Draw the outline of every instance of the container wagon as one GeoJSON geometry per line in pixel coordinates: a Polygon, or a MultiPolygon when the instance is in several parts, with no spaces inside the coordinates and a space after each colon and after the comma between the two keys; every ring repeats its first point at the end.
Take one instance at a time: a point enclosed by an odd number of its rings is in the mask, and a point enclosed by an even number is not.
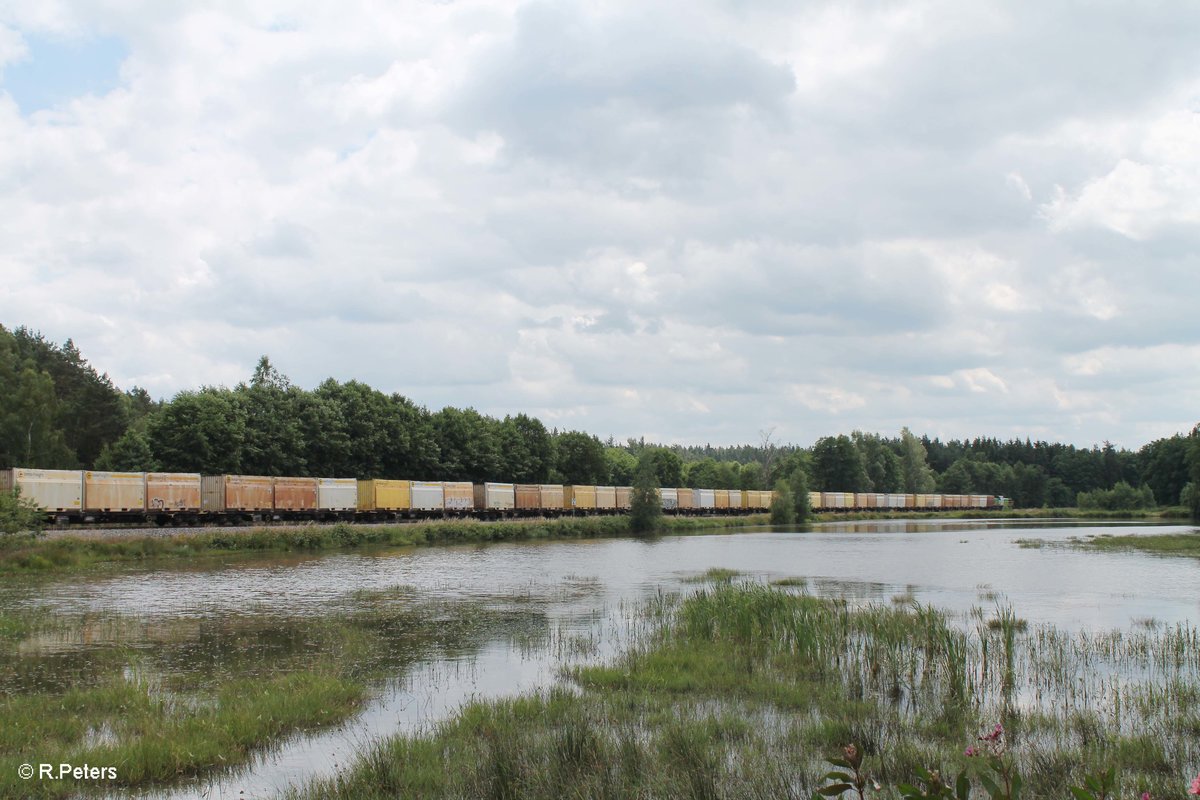
{"type": "Polygon", "coordinates": [[[161,473],[151,472],[145,474],[145,501],[148,514],[159,514],[159,521],[165,523],[169,518],[166,514],[182,514],[187,515],[199,513],[201,506],[201,492],[202,478],[199,473],[161,473]]]}
{"type": "Polygon", "coordinates": [[[274,511],[294,514],[305,512],[311,515],[315,513],[318,507],[318,481],[314,478],[292,477],[273,477],[274,505],[274,511]]]}
{"type": "Polygon", "coordinates": [[[595,506],[598,511],[612,512],[616,510],[616,491],[615,487],[609,486],[597,486],[595,489],[595,506]]]}
{"type": "Polygon", "coordinates": [[[516,509],[516,488],[514,484],[490,482],[473,486],[474,507],[475,512],[483,512],[490,516],[497,517],[510,515],[516,509]]]}
{"type": "Polygon", "coordinates": [[[590,513],[596,509],[596,486],[570,485],[563,487],[564,510],[572,511],[576,513],[590,513]]]}
{"type": "Polygon", "coordinates": [[[411,507],[414,512],[422,512],[427,515],[434,512],[440,515],[444,510],[445,490],[442,482],[411,481],[411,507]]]}
{"type": "Polygon", "coordinates": [[[50,470],[18,468],[0,471],[0,490],[8,491],[19,490],[22,497],[32,501],[47,512],[58,515],[79,515],[83,510],[84,487],[83,472],[76,470],[50,470]]]}
{"type": "Polygon", "coordinates": [[[565,507],[565,488],[561,485],[539,485],[540,499],[541,507],[542,511],[557,515],[561,514],[565,507]]]}
{"type": "Polygon", "coordinates": [[[670,487],[664,487],[657,490],[659,495],[663,511],[678,511],[678,489],[670,487]]]}
{"type": "Polygon", "coordinates": [[[401,514],[412,512],[412,482],[407,480],[370,479],[357,481],[357,506],[359,514],[369,518],[395,518],[401,514]]]}
{"type": "Polygon", "coordinates": [[[444,493],[444,507],[447,512],[470,512],[474,507],[474,491],[472,482],[462,481],[448,481],[443,483],[444,493]]]}

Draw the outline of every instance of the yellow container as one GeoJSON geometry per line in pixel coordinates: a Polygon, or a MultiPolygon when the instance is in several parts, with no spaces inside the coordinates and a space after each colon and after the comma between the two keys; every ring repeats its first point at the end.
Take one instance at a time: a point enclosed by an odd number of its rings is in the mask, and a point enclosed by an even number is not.
{"type": "Polygon", "coordinates": [[[595,508],[605,510],[612,510],[617,507],[615,487],[609,486],[597,486],[595,489],[595,508]]]}
{"type": "Polygon", "coordinates": [[[597,505],[596,487],[579,485],[564,486],[563,497],[565,510],[595,510],[597,505]]]}
{"type": "Polygon", "coordinates": [[[373,479],[371,480],[358,480],[358,508],[362,511],[394,511],[411,509],[411,481],[405,480],[395,480],[373,479]]]}

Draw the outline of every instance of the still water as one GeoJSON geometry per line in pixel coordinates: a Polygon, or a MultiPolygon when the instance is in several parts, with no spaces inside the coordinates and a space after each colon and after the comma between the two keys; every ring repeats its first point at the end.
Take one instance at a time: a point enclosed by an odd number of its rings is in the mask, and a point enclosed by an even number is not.
{"type": "Polygon", "coordinates": [[[255,614],[305,616],[353,606],[356,597],[401,586],[418,598],[473,599],[500,605],[536,604],[546,635],[529,637],[502,630],[465,654],[443,653],[419,661],[381,686],[364,711],[337,729],[293,738],[270,750],[245,769],[153,794],[175,798],[239,798],[272,796],[289,785],[338,772],[372,739],[443,720],[466,700],[515,694],[551,684],[562,665],[581,659],[603,659],[618,651],[629,633],[629,609],[656,593],[694,590],[696,576],[714,567],[730,569],[755,579],[806,578],[808,592],[882,604],[901,594],[963,616],[973,607],[1009,605],[1032,624],[1049,623],[1066,630],[1109,630],[1154,621],[1168,624],[1200,620],[1197,562],[1130,552],[1095,552],[1072,546],[1072,541],[1105,534],[1167,533],[1192,530],[1191,526],[1089,523],[959,521],[832,523],[796,532],[760,529],[722,535],[671,537],[653,541],[607,540],[491,544],[303,557],[237,559],[217,564],[68,577],[33,587],[7,587],[3,601],[42,608],[64,615],[116,613],[153,621],[208,620],[255,614]],[[1042,540],[1042,547],[1022,546],[1022,540],[1042,540]]]}

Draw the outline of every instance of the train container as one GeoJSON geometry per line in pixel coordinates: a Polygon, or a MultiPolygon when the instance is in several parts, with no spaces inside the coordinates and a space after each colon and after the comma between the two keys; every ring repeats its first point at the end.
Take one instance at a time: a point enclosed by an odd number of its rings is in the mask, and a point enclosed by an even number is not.
{"type": "Polygon", "coordinates": [[[664,487],[657,490],[658,492],[662,507],[664,511],[675,511],[678,507],[678,489],[671,487],[664,487]]]}
{"type": "Polygon", "coordinates": [[[357,480],[353,478],[318,478],[318,509],[324,511],[357,511],[357,480]]]}
{"type": "Polygon", "coordinates": [[[714,508],[720,510],[728,510],[730,507],[730,491],[725,489],[716,489],[714,492],[714,508]]]}
{"type": "Polygon", "coordinates": [[[510,511],[516,509],[516,488],[514,484],[489,482],[482,484],[474,485],[473,489],[474,501],[474,509],[478,511],[510,511]]]}
{"type": "Polygon", "coordinates": [[[729,508],[732,510],[739,510],[745,508],[745,494],[742,490],[733,489],[728,490],[729,504],[729,508]]]}
{"type": "Polygon", "coordinates": [[[444,487],[442,482],[411,481],[411,508],[415,511],[442,511],[444,507],[444,487]]]}
{"type": "Polygon", "coordinates": [[[156,473],[152,472],[145,475],[146,511],[173,512],[179,513],[198,512],[201,507],[201,491],[202,479],[200,473],[156,473]]]}
{"type": "Polygon", "coordinates": [[[767,510],[770,508],[774,494],[773,491],[767,490],[761,490],[759,494],[759,506],[761,510],[767,510]]]}
{"type": "Polygon", "coordinates": [[[711,489],[696,489],[696,507],[702,509],[706,510],[715,508],[715,490],[711,489]]]}
{"type": "Polygon", "coordinates": [[[822,508],[821,492],[814,492],[810,491],[808,494],[808,500],[810,509],[818,509],[822,508]]]}
{"type": "Polygon", "coordinates": [[[969,507],[974,508],[988,508],[987,495],[968,495],[969,507]]]}
{"type": "Polygon", "coordinates": [[[583,511],[596,509],[596,486],[569,485],[563,487],[563,495],[564,509],[583,511]]]}
{"type": "Polygon", "coordinates": [[[616,508],[620,510],[629,510],[632,506],[632,487],[624,487],[618,486],[616,489],[616,508]]]}
{"type": "Polygon", "coordinates": [[[514,505],[517,510],[532,511],[540,510],[543,508],[542,504],[540,487],[538,485],[520,484],[514,485],[514,505]]]}
{"type": "Polygon", "coordinates": [[[274,477],[273,481],[274,497],[274,510],[279,511],[315,511],[318,506],[318,482],[317,478],[295,477],[274,477]]]}
{"type": "Polygon", "coordinates": [[[692,509],[696,507],[695,491],[690,488],[679,487],[677,490],[677,508],[680,510],[692,509]]]}
{"type": "Polygon", "coordinates": [[[16,468],[0,471],[0,490],[7,491],[19,489],[22,497],[35,502],[43,511],[60,513],[67,512],[80,512],[83,506],[84,492],[84,480],[82,471],[74,470],[52,470],[16,468]]]}
{"type": "Polygon", "coordinates": [[[201,510],[208,513],[220,513],[228,511],[252,512],[273,510],[273,478],[265,476],[221,475],[209,476],[202,476],[202,485],[201,510]]]}
{"type": "Polygon", "coordinates": [[[444,488],[444,508],[448,511],[467,511],[474,508],[474,491],[472,483],[463,481],[447,481],[442,483],[444,488]]]}
{"type": "Polygon", "coordinates": [[[564,486],[560,485],[539,485],[541,509],[546,510],[561,510],[565,508],[564,486]]]}
{"type": "Polygon", "coordinates": [[[908,509],[912,509],[916,507],[916,494],[908,493],[904,495],[904,508],[908,509]]]}
{"type": "Polygon", "coordinates": [[[890,493],[886,495],[886,507],[892,509],[903,509],[905,506],[905,495],[896,493],[890,493]]]}
{"type": "Polygon", "coordinates": [[[824,508],[833,509],[845,509],[844,494],[840,492],[822,492],[822,503],[824,508]]]}
{"type": "Polygon", "coordinates": [[[412,509],[412,482],[408,480],[369,479],[357,481],[357,506],[359,511],[405,511],[412,509]]]}
{"type": "Polygon", "coordinates": [[[758,510],[761,497],[761,491],[757,490],[744,490],[745,502],[745,508],[748,510],[758,510]]]}
{"type": "Polygon", "coordinates": [[[609,486],[595,486],[596,500],[596,508],[599,510],[615,510],[616,506],[616,491],[615,487],[609,486]]]}
{"type": "Polygon", "coordinates": [[[84,510],[102,512],[135,512],[140,513],[145,511],[145,473],[132,472],[84,471],[84,510]]]}

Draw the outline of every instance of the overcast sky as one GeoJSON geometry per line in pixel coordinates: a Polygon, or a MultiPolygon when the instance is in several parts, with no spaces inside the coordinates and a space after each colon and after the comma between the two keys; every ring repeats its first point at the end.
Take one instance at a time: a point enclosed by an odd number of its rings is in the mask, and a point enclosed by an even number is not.
{"type": "Polygon", "coordinates": [[[668,442],[728,444],[756,441],[764,428],[797,445],[854,428],[895,435],[902,426],[944,438],[988,435],[1137,446],[1200,422],[1200,3],[742,2],[219,2],[0,0],[0,324],[29,326],[60,342],[69,337],[123,389],[137,384],[164,398],[183,388],[246,381],[260,353],[306,389],[331,376],[403,393],[426,407],[471,406],[497,416],[525,410],[550,425],[668,442]]]}

